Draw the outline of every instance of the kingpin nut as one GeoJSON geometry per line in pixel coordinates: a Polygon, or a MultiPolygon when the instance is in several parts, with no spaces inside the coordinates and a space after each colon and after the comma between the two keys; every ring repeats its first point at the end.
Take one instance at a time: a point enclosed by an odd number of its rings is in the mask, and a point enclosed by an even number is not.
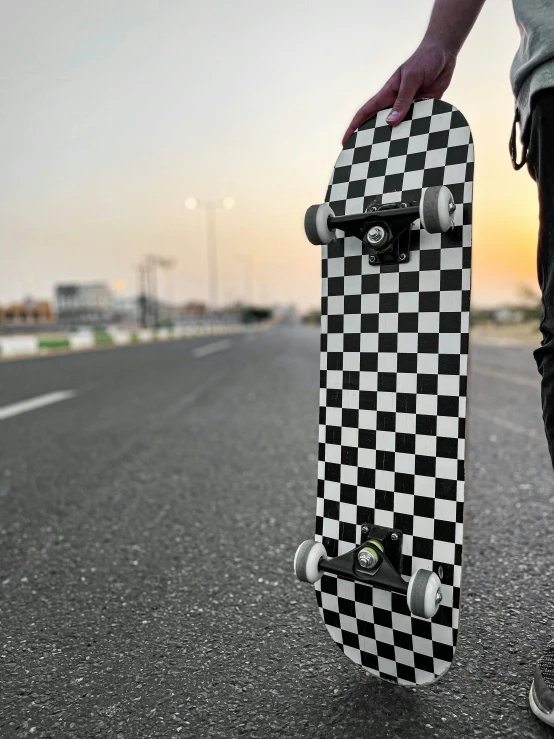
{"type": "Polygon", "coordinates": [[[360,565],[365,568],[371,568],[377,565],[379,561],[379,557],[376,551],[371,547],[364,547],[358,554],[358,561],[360,565]]]}

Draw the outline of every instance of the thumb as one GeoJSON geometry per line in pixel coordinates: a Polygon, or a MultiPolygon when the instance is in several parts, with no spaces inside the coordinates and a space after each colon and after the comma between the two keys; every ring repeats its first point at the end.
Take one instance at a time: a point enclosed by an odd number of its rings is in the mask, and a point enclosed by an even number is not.
{"type": "Polygon", "coordinates": [[[420,82],[419,77],[407,73],[402,75],[399,88],[398,93],[391,112],[387,118],[387,122],[395,125],[403,121],[415,97],[420,86],[420,82]]]}

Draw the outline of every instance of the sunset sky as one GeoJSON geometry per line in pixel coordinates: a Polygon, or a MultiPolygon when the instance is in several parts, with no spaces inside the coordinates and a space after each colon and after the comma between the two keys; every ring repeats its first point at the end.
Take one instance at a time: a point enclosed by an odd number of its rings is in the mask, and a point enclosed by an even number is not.
{"type": "MultiPolygon", "coordinates": [[[[51,298],[55,282],[92,281],[125,281],[124,295],[135,294],[137,266],[149,252],[176,259],[173,275],[161,274],[161,297],[180,301],[208,298],[205,226],[203,211],[189,211],[183,206],[188,196],[211,202],[232,195],[237,206],[218,212],[217,227],[221,302],[252,297],[257,302],[293,302],[303,309],[318,305],[320,264],[317,251],[303,236],[303,216],[308,205],[322,200],[344,131],[357,108],[370,97],[417,46],[426,28],[432,1],[396,0],[393,4],[374,0],[282,0],[278,3],[170,0],[1,0],[0,56],[0,304],[25,297],[51,298]],[[254,295],[248,277],[254,261],[254,295]]],[[[513,172],[507,149],[514,108],[508,70],[520,39],[509,0],[489,0],[459,58],[453,82],[443,98],[462,110],[473,130],[475,149],[473,300],[479,306],[517,299],[521,284],[536,288],[535,265],[537,213],[535,186],[525,170],[513,172]]]]}

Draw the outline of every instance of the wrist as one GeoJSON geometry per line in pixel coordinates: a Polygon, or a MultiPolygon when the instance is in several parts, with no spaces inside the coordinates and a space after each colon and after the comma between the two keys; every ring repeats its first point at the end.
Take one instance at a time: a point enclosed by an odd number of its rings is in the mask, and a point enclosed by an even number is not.
{"type": "Polygon", "coordinates": [[[451,41],[447,41],[442,38],[433,37],[432,35],[426,35],[423,39],[418,48],[418,52],[431,52],[438,53],[446,59],[450,59],[455,61],[461,48],[451,41]]]}

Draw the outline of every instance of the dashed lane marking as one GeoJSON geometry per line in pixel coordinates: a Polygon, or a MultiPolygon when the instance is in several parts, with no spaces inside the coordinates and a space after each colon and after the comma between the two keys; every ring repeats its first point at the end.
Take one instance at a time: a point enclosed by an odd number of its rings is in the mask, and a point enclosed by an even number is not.
{"type": "Polygon", "coordinates": [[[0,420],[4,420],[30,411],[38,409],[66,400],[70,399],[76,396],[76,391],[69,390],[67,391],[61,391],[53,392],[11,404],[0,408],[0,420]]]}
{"type": "Polygon", "coordinates": [[[219,341],[213,342],[209,344],[201,346],[196,348],[191,351],[191,356],[196,359],[204,357],[209,355],[215,353],[229,349],[233,343],[229,340],[225,339],[219,341]]]}

